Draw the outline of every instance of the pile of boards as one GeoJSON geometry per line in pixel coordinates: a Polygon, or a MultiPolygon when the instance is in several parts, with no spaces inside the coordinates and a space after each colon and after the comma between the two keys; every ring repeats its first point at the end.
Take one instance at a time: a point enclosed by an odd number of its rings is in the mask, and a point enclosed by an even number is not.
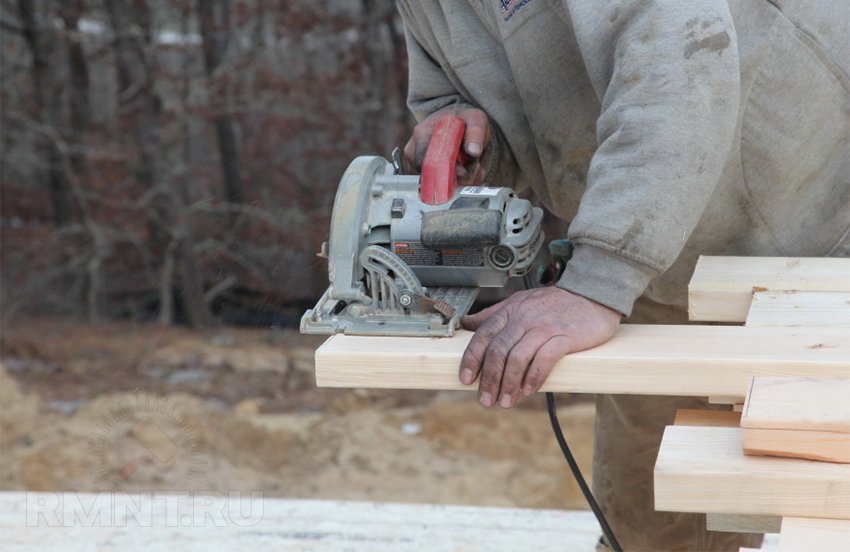
{"type": "MultiPolygon", "coordinates": [[[[745,396],[713,397],[713,402],[735,404],[735,410],[680,410],[673,425],[666,430],[655,468],[656,509],[706,513],[710,530],[745,532],[780,532],[779,546],[782,551],[819,551],[850,550],[850,368],[842,373],[823,375],[817,370],[793,376],[754,375],[745,396]]],[[[844,272],[823,271],[823,259],[787,260],[796,277],[789,277],[787,270],[778,271],[766,290],[758,273],[729,275],[736,280],[750,279],[755,290],[744,321],[747,327],[785,327],[812,337],[825,336],[824,329],[839,330],[839,338],[850,340],[850,294],[845,289],[850,281],[850,267],[830,263],[844,272]],[[804,261],[813,265],[800,272],[799,268],[804,261]]],[[[691,318],[703,321],[734,321],[740,316],[718,311],[711,299],[722,294],[724,277],[713,271],[701,271],[699,266],[691,283],[691,318]]],[[[816,350],[831,346],[827,340],[809,345],[816,350]]],[[[705,258],[701,264],[712,267],[719,261],[705,258]]],[[[760,343],[752,346],[769,347],[773,343],[760,343]]]]}
{"type": "MultiPolygon", "coordinates": [[[[743,406],[747,395],[752,399],[746,413],[707,411],[681,413],[676,424],[666,429],[654,475],[657,510],[707,513],[710,530],[780,532],[781,550],[850,550],[850,463],[846,463],[850,392],[850,258],[782,258],[702,257],[689,286],[690,319],[710,324],[678,325],[623,325],[609,342],[593,349],[569,355],[557,363],[542,390],[555,392],[690,396],[707,397],[713,403],[743,406]],[[744,453],[745,431],[750,454],[744,453]]],[[[332,336],[316,351],[316,377],[319,387],[422,389],[474,389],[458,382],[458,364],[472,334],[461,331],[451,338],[425,338],[332,336]]]]}

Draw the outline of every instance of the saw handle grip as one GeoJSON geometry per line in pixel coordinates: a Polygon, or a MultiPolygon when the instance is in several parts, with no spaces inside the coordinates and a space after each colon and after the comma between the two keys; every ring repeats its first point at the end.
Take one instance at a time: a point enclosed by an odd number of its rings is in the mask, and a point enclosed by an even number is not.
{"type": "Polygon", "coordinates": [[[469,162],[469,158],[462,148],[462,142],[465,130],[465,122],[461,117],[454,115],[449,115],[440,119],[435,125],[422,166],[421,177],[420,198],[424,204],[435,205],[445,203],[453,197],[457,186],[456,163],[463,165],[469,162]]]}

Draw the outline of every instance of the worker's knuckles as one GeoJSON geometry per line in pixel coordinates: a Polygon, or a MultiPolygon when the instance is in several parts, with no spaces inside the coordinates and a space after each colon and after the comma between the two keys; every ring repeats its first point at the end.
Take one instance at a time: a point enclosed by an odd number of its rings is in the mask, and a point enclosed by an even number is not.
{"type": "Polygon", "coordinates": [[[502,370],[485,366],[481,373],[478,395],[480,402],[485,406],[489,407],[494,403],[498,394],[501,381],[502,370]]]}
{"type": "Polygon", "coordinates": [[[485,360],[485,366],[495,366],[503,368],[510,352],[510,344],[504,340],[493,340],[486,349],[485,360]]]}
{"type": "Polygon", "coordinates": [[[506,405],[501,402],[505,399],[500,399],[500,404],[505,407],[512,406],[515,402],[526,372],[529,367],[534,355],[535,349],[518,345],[512,349],[508,356],[501,384],[501,396],[510,398],[509,404],[506,405]]]}

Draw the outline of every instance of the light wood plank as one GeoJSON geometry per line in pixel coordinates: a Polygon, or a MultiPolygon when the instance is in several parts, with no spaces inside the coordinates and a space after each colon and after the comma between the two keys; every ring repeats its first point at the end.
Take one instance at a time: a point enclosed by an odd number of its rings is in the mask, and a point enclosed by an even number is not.
{"type": "Polygon", "coordinates": [[[709,531],[713,531],[743,533],[779,533],[781,526],[782,518],[777,516],[767,516],[736,514],[728,514],[710,513],[706,515],[706,526],[709,531]]]}
{"type": "Polygon", "coordinates": [[[665,431],[655,468],[655,505],[657,510],[666,511],[835,518],[850,518],[850,465],[763,457],[745,456],[741,449],[741,429],[668,426],[665,431]]]}
{"type": "Polygon", "coordinates": [[[850,463],[850,378],[840,379],[754,377],[750,388],[741,421],[744,451],[748,454],[801,458],[824,461],[850,463]]]}
{"type": "Polygon", "coordinates": [[[850,372],[843,378],[787,377],[758,376],[753,378],[741,418],[741,427],[746,428],[798,430],[830,431],[850,433],[850,372]]]}
{"type": "Polygon", "coordinates": [[[788,290],[807,291],[850,292],[850,258],[794,258],[772,257],[720,257],[704,256],[699,259],[689,286],[689,316],[692,321],[745,322],[754,291],[784,291],[788,290]]]}
{"type": "Polygon", "coordinates": [[[790,291],[767,291],[754,294],[747,316],[745,326],[765,326],[850,327],[850,292],[812,292],[790,291]]]}
{"type": "Polygon", "coordinates": [[[724,396],[712,395],[708,397],[708,403],[714,405],[729,405],[733,407],[736,411],[740,411],[743,406],[744,397],[738,396],[724,396]]]}
{"type": "Polygon", "coordinates": [[[850,433],[792,430],[762,429],[751,429],[743,429],[742,445],[745,454],[760,456],[770,456],[807,459],[827,462],[850,463],[850,433]]]}
{"type": "Polygon", "coordinates": [[[783,552],[835,552],[843,550],[850,550],[850,520],[838,520],[788,517],[782,520],[782,526],[779,538],[779,550],[783,552]]]}
{"type": "Polygon", "coordinates": [[[713,427],[739,427],[741,416],[740,412],[733,411],[694,409],[678,409],[673,425],[682,426],[713,427]]]}
{"type": "Polygon", "coordinates": [[[341,501],[289,500],[219,495],[207,496],[183,492],[154,494],[146,493],[66,493],[2,492],[0,496],[0,550],[44,550],[70,552],[97,552],[105,550],[144,552],[155,550],[202,551],[260,550],[295,552],[455,552],[460,550],[474,552],[530,550],[538,551],[593,550],[601,531],[590,511],[578,511],[341,501]]]}
{"type": "MultiPolygon", "coordinates": [[[[647,394],[693,396],[727,395],[744,398],[752,376],[759,375],[831,377],[836,378],[850,374],[850,330],[825,328],[809,331],[793,328],[751,328],[727,326],[699,326],[623,325],[611,341],[594,349],[569,355],[558,363],[544,385],[543,391],[595,393],[647,394]]],[[[457,374],[461,356],[472,334],[461,330],[452,338],[371,337],[336,335],[329,338],[316,352],[316,380],[319,387],[426,389],[474,389],[460,383],[457,374]]]]}

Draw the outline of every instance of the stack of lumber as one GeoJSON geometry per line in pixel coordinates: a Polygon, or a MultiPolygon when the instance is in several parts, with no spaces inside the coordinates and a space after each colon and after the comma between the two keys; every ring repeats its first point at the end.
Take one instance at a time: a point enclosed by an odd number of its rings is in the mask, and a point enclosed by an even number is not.
{"type": "MultiPolygon", "coordinates": [[[[754,374],[744,398],[732,392],[725,402],[743,404],[742,412],[681,411],[665,432],[655,469],[655,494],[657,510],[708,513],[708,529],[741,532],[780,532],[779,549],[787,551],[850,550],[850,370],[845,366],[831,375],[814,369],[794,374],[754,374]]],[[[752,259],[736,262],[721,258],[702,258],[690,286],[690,313],[693,320],[708,321],[745,322],[745,329],[785,328],[819,343],[812,348],[828,348],[834,337],[850,343],[850,259],[768,259],[752,259]]],[[[773,347],[775,342],[752,343],[752,348],[773,347]]]]}
{"type": "Polygon", "coordinates": [[[850,463],[850,377],[842,379],[755,377],[745,402],[740,423],[743,437],[743,449],[746,454],[801,458],[831,462],[850,463]]]}
{"type": "MultiPolygon", "coordinates": [[[[683,326],[623,325],[609,342],[594,349],[570,355],[558,362],[541,391],[561,392],[693,396],[708,397],[711,402],[743,405],[754,377],[787,377],[835,381],[850,379],[850,259],[702,257],[689,286],[689,310],[692,320],[713,323],[683,326]],[[744,325],[717,326],[717,321],[744,325]]],[[[682,414],[681,424],[667,428],[656,466],[656,507],[660,510],[709,513],[709,527],[716,530],[764,532],[781,530],[786,551],[802,537],[812,544],[805,550],[848,550],[847,540],[836,540],[850,519],[850,464],[744,454],[740,414],[711,414],[707,422],[702,414],[682,414]]],[[[458,382],[459,361],[472,334],[460,331],[454,338],[421,338],[332,336],[316,351],[316,377],[319,387],[475,390],[458,382]]],[[[804,430],[843,433],[850,424],[809,425],[804,430]]],[[[778,428],[755,424],[747,430],[799,430],[783,421],[778,428]]],[[[744,414],[758,421],[757,409],[744,414]]],[[[762,442],[751,450],[768,451],[762,442]]],[[[798,453],[808,446],[800,443],[795,449],[798,453]]]]}

